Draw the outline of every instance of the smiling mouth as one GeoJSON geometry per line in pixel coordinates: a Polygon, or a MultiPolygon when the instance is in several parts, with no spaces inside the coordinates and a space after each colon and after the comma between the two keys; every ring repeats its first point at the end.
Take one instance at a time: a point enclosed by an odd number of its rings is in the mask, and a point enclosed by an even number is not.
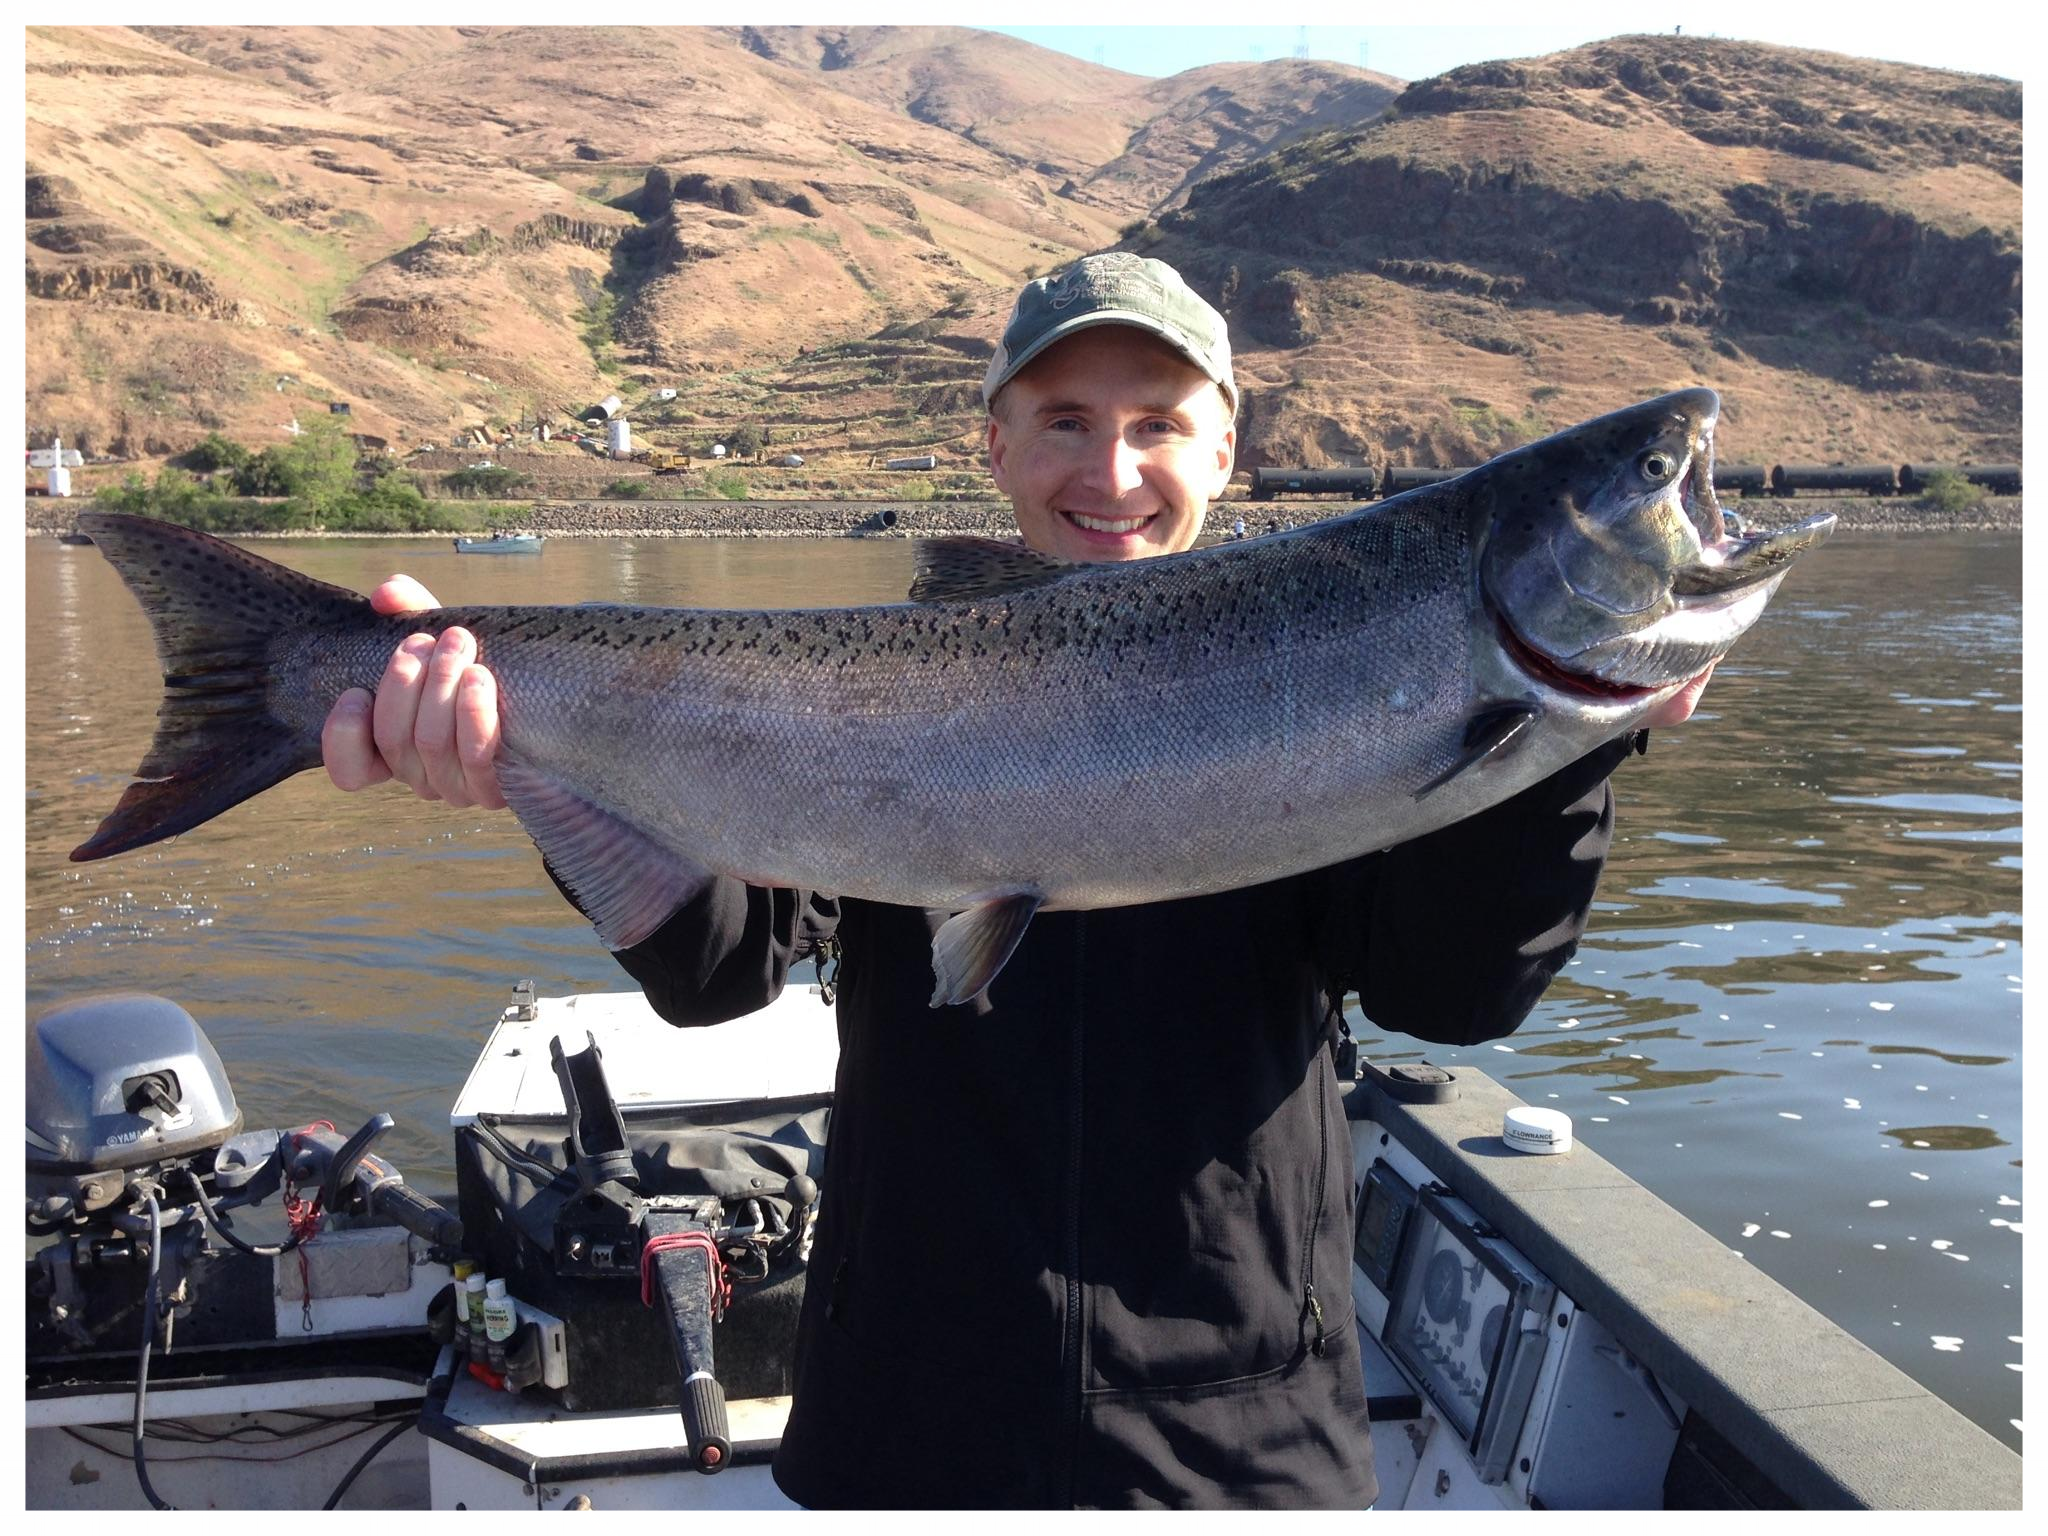
{"type": "Polygon", "coordinates": [[[1113,535],[1126,535],[1137,532],[1151,522],[1156,513],[1135,517],[1111,518],[1064,510],[1061,515],[1077,526],[1089,532],[1113,535]]]}

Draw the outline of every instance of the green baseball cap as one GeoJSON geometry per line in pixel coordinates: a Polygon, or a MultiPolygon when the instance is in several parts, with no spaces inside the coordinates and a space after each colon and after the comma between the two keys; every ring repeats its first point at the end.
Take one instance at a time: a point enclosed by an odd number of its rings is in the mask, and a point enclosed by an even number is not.
{"type": "Polygon", "coordinates": [[[1239,405],[1226,322],[1216,310],[1191,289],[1174,268],[1160,261],[1123,251],[1088,255],[1060,272],[1030,282],[1020,293],[981,386],[986,404],[1030,362],[1055,343],[1080,330],[1102,325],[1126,325],[1159,337],[1222,388],[1234,413],[1239,405]]]}

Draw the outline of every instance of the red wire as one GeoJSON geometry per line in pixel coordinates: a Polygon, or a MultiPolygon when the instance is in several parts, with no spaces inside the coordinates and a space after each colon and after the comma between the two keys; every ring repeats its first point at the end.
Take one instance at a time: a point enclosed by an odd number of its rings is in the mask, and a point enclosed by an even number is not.
{"type": "MultiPolygon", "coordinates": [[[[298,1195],[296,1184],[290,1184],[287,1189],[284,1207],[291,1235],[303,1241],[311,1237],[317,1227],[321,1211],[321,1196],[317,1191],[309,1201],[298,1195]]],[[[337,1131],[332,1121],[320,1120],[291,1133],[295,1141],[317,1130],[337,1131]]]]}
{"type": "Polygon", "coordinates": [[[714,1316],[721,1318],[730,1300],[731,1288],[724,1256],[709,1233],[701,1230],[692,1230],[650,1237],[644,1244],[640,1264],[643,1305],[651,1306],[653,1294],[652,1260],[660,1251],[700,1247],[708,1254],[711,1300],[714,1316]]]}

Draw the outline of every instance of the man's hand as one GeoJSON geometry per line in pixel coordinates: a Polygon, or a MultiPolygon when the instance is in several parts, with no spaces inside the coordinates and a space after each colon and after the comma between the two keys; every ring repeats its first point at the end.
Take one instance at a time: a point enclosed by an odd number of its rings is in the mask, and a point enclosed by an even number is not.
{"type": "Polygon", "coordinates": [[[1655,728],[1682,723],[1692,715],[1699,699],[1713,672],[1711,664],[1705,671],[1688,683],[1678,692],[1658,706],[1642,723],[1644,728],[1655,728]]]}
{"type": "MultiPolygon", "coordinates": [[[[452,626],[437,639],[427,632],[409,636],[394,653],[373,697],[362,689],[350,689],[336,701],[322,729],[323,759],[331,780],[342,790],[355,791],[398,777],[422,798],[462,807],[505,808],[493,766],[500,735],[495,678],[478,660],[477,642],[468,631],[452,626]]],[[[412,577],[394,576],[371,593],[372,606],[382,615],[439,607],[437,600],[412,577]]]]}

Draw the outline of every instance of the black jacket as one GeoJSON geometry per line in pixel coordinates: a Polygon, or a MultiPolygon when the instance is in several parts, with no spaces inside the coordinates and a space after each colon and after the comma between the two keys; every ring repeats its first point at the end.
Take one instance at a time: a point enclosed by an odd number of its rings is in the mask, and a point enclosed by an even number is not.
{"type": "Polygon", "coordinates": [[[1364,1506],[1377,1495],[1349,1285],[1354,1166],[1328,1052],[1329,995],[1355,990],[1376,1025],[1444,1043],[1476,1042],[1513,1031],[1578,942],[1610,839],[1616,741],[1494,810],[1394,849],[1264,886],[1147,907],[1039,914],[983,1002],[932,1010],[929,913],[719,880],[620,960],[671,1023],[713,1024],[758,1008],[778,994],[792,962],[837,939],[840,1055],[821,1212],[800,1326],[795,1403],[774,1472],[785,1492],[809,1506],[1364,1506]]]}

